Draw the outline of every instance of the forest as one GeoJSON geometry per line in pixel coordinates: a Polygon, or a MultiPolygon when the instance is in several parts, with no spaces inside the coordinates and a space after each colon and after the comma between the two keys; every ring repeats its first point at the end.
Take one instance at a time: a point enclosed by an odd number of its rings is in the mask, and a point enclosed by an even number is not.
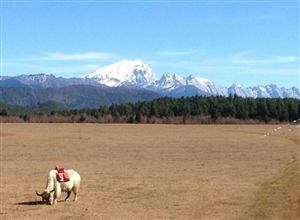
{"type": "Polygon", "coordinates": [[[47,111],[51,113],[37,112],[30,115],[26,114],[22,115],[13,114],[9,114],[6,109],[0,109],[0,114],[2,122],[36,122],[45,123],[49,122],[56,123],[69,123],[73,122],[86,123],[151,123],[174,124],[202,124],[219,123],[223,124],[242,123],[274,123],[289,122],[300,119],[300,100],[291,98],[245,98],[234,95],[229,95],[228,97],[220,96],[211,96],[207,97],[201,96],[184,97],[178,98],[165,97],[154,99],[150,101],[142,101],[133,103],[113,104],[109,106],[104,105],[97,108],[67,109],[47,111]]]}

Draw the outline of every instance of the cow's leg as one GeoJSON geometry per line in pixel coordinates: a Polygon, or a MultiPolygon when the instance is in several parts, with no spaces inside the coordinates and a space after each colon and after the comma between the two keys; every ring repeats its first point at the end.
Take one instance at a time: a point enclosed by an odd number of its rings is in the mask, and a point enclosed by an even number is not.
{"type": "Polygon", "coordinates": [[[73,199],[74,202],[77,201],[78,197],[77,196],[79,190],[80,184],[80,180],[75,182],[72,190],[74,193],[74,201],[73,199]]]}
{"type": "Polygon", "coordinates": [[[74,202],[77,201],[78,197],[77,199],[77,192],[76,191],[72,191],[74,192],[74,201],[73,199],[74,202]]]}
{"type": "Polygon", "coordinates": [[[50,205],[53,205],[57,203],[57,198],[55,196],[51,196],[53,197],[50,199],[50,205]]]}
{"type": "Polygon", "coordinates": [[[71,194],[71,191],[70,191],[68,192],[67,193],[67,198],[66,196],[65,200],[66,202],[69,198],[71,194]]]}
{"type": "Polygon", "coordinates": [[[56,182],[55,184],[54,199],[53,204],[56,204],[58,199],[60,198],[61,192],[61,186],[59,182],[56,182]]]}

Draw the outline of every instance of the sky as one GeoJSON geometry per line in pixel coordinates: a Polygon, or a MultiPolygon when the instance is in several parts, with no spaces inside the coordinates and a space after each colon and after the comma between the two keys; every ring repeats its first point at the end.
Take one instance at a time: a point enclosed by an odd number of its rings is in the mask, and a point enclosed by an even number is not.
{"type": "Polygon", "coordinates": [[[124,59],[129,60],[141,59],[151,67],[158,79],[165,73],[187,76],[191,75],[209,79],[223,86],[230,87],[234,82],[246,87],[275,84],[284,88],[300,87],[299,64],[299,17],[300,5],[299,1],[246,1],[203,1],[199,0],[189,1],[154,1],[104,1],[98,0],[88,1],[71,0],[67,1],[35,0],[27,1],[1,0],[1,76],[13,76],[43,73],[68,78],[82,76],[93,72],[97,69],[114,63],[124,59]]]}

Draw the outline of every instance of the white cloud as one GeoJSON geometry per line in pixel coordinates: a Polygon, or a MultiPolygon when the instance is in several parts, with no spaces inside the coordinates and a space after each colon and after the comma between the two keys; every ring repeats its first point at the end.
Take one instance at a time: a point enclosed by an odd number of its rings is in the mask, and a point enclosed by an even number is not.
{"type": "Polygon", "coordinates": [[[286,57],[277,57],[277,61],[280,62],[293,62],[298,60],[298,58],[294,56],[290,56],[286,57]]]}
{"type": "Polygon", "coordinates": [[[88,53],[76,53],[72,54],[56,53],[48,53],[43,57],[36,57],[26,58],[23,60],[30,60],[35,61],[35,60],[54,61],[76,61],[91,60],[110,59],[116,57],[116,55],[108,53],[90,52],[88,53]]]}

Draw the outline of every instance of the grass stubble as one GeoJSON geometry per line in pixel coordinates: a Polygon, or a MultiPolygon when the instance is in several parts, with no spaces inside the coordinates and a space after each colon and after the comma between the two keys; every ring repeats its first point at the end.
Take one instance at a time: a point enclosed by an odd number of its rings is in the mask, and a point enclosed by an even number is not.
{"type": "Polygon", "coordinates": [[[24,124],[2,124],[1,136],[1,206],[0,219],[299,219],[300,201],[299,147],[300,145],[299,130],[292,125],[281,129],[267,136],[263,135],[275,129],[275,125],[162,125],[96,124],[24,124]],[[43,205],[35,194],[35,190],[42,191],[45,186],[47,172],[56,166],[75,169],[82,175],[82,184],[77,202],[60,202],[54,206],[43,205]]]}

